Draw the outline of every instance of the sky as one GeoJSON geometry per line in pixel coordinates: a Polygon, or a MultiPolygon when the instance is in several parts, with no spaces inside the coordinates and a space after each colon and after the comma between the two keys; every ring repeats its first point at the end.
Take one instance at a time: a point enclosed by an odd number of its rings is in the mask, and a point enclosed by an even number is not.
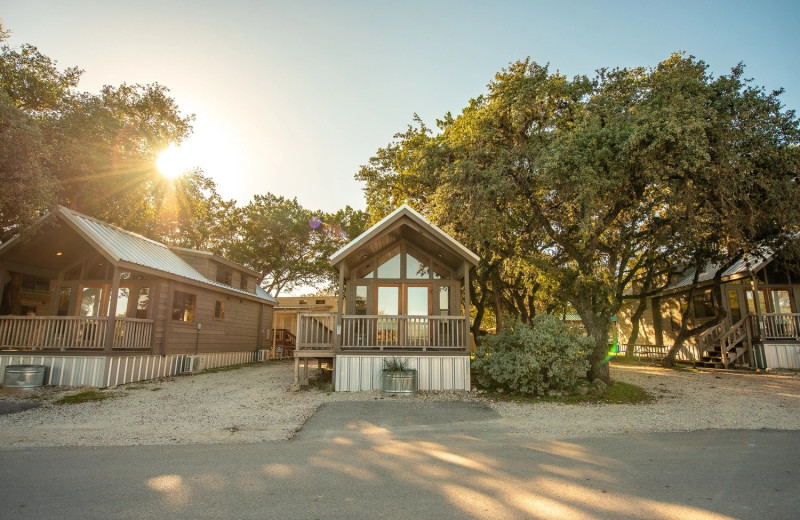
{"type": "Polygon", "coordinates": [[[256,194],[271,193],[297,199],[306,209],[335,211],[346,206],[365,209],[362,185],[353,178],[361,165],[412,123],[415,112],[430,127],[447,112],[459,113],[470,99],[482,94],[496,73],[513,62],[528,57],[566,75],[591,74],[600,67],[654,66],[674,52],[683,51],[705,61],[715,75],[727,74],[738,62],[746,63],[746,75],[769,90],[786,88],[781,98],[788,109],[800,109],[800,39],[795,28],[800,12],[799,1],[590,1],[316,0],[273,1],[141,0],[1,0],[0,18],[12,34],[7,45],[32,44],[63,67],[77,66],[85,71],[79,89],[97,93],[103,85],[159,83],[169,88],[183,114],[195,114],[194,133],[179,149],[190,166],[197,166],[216,181],[220,195],[244,205],[256,194]]]}

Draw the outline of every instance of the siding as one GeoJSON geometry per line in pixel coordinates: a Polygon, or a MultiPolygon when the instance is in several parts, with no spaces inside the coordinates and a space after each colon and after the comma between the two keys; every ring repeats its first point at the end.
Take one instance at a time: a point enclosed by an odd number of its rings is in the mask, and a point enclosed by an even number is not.
{"type": "Polygon", "coordinates": [[[381,390],[380,377],[384,359],[394,357],[401,357],[408,360],[410,367],[418,371],[418,378],[419,390],[431,391],[452,390],[470,390],[470,356],[400,356],[336,355],[336,372],[335,391],[358,391],[381,390]]]}
{"type": "MultiPolygon", "coordinates": [[[[11,355],[10,355],[2,354],[0,358],[0,373],[4,373],[6,366],[16,364],[34,364],[46,366],[44,384],[62,386],[89,386],[101,388],[162,377],[177,375],[185,357],[181,355],[161,356],[148,354],[112,357],[92,356],[11,355]]],[[[206,358],[206,369],[253,362],[256,354],[252,350],[242,352],[212,353],[201,353],[206,358]]]]}
{"type": "MultiPolygon", "coordinates": [[[[169,308],[169,290],[162,302],[168,319],[166,325],[166,353],[171,354],[194,354],[196,347],[199,352],[231,352],[247,350],[257,350],[259,329],[258,317],[262,303],[178,283],[175,283],[172,291],[180,291],[195,295],[195,321],[190,323],[179,322],[171,320],[171,308],[169,308]],[[226,303],[225,316],[222,320],[214,317],[215,304],[218,300],[226,303]],[[197,324],[203,325],[198,335],[197,324]]],[[[263,324],[271,326],[272,306],[264,305],[263,324]]],[[[267,345],[269,327],[264,326],[264,336],[263,345],[267,345]]]]}
{"type": "Polygon", "coordinates": [[[767,368],[777,368],[800,369],[800,345],[796,344],[775,344],[767,343],[763,345],[763,350],[765,355],[767,368]]]}

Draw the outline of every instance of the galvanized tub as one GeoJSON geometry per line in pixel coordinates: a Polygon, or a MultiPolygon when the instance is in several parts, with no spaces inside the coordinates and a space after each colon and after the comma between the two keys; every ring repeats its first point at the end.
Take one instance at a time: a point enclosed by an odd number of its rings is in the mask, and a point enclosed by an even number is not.
{"type": "Polygon", "coordinates": [[[417,393],[418,388],[418,375],[416,370],[394,371],[388,371],[384,370],[381,374],[381,387],[382,393],[391,394],[409,395],[417,393]]]}
{"type": "Polygon", "coordinates": [[[9,388],[31,388],[42,387],[45,373],[45,365],[22,365],[9,365],[5,368],[5,372],[3,380],[3,386],[9,388]]]}

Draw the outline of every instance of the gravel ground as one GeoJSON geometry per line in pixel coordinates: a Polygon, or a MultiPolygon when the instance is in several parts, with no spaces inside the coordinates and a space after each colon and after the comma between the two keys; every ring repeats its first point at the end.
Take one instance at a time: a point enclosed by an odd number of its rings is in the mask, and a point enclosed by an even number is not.
{"type": "MultiPolygon", "coordinates": [[[[284,362],[272,362],[233,370],[130,384],[101,391],[114,397],[103,401],[58,406],[53,402],[60,397],[86,389],[63,389],[47,388],[24,392],[0,390],[0,413],[13,411],[0,416],[0,449],[53,446],[103,446],[223,443],[247,443],[290,439],[322,402],[380,400],[380,392],[334,393],[318,388],[296,392],[288,391],[292,378],[292,364],[284,362]],[[22,410],[34,403],[40,407],[22,410]]],[[[492,401],[475,392],[422,392],[415,396],[400,398],[422,401],[468,401],[484,403],[498,411],[505,435],[538,438],[564,438],[621,433],[687,431],[714,429],[779,429],[800,430],[800,375],[796,373],[765,374],[725,371],[701,371],[667,370],[655,367],[616,365],[612,367],[612,378],[645,388],[657,397],[653,403],[636,405],[568,405],[552,402],[535,404],[492,401]]]]}

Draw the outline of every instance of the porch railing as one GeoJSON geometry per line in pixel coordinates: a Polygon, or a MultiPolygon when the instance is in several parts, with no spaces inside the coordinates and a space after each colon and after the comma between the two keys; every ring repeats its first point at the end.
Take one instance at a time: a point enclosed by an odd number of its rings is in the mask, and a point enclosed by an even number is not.
{"type": "MultiPolygon", "coordinates": [[[[101,351],[105,349],[105,339],[108,321],[108,317],[53,317],[31,316],[0,316],[0,348],[8,349],[41,350],[78,350],[101,351]]],[[[129,318],[116,318],[111,348],[115,350],[150,350],[151,340],[153,321],[129,318]]]]}
{"type": "Polygon", "coordinates": [[[461,316],[398,316],[373,315],[369,316],[342,316],[342,351],[353,350],[376,350],[380,351],[393,350],[416,351],[466,351],[468,347],[465,325],[465,318],[461,316]]]}
{"type": "MultiPolygon", "coordinates": [[[[342,330],[340,351],[447,351],[464,352],[468,351],[469,345],[465,327],[466,322],[464,316],[420,316],[348,315],[342,317],[342,330]]],[[[302,313],[298,315],[297,342],[296,350],[334,350],[334,338],[336,313],[302,313]]]]}
{"type": "Polygon", "coordinates": [[[764,339],[800,339],[800,313],[763,313],[757,317],[758,327],[764,339]]]}

